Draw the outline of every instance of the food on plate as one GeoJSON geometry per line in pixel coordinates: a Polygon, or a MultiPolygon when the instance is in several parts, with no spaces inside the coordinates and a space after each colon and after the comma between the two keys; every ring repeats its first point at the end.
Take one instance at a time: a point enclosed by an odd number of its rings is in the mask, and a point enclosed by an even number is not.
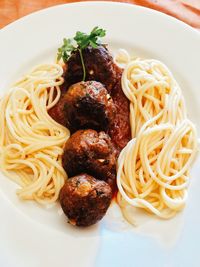
{"type": "Polygon", "coordinates": [[[66,126],[66,117],[64,113],[64,96],[70,85],[83,81],[89,81],[87,80],[97,81],[103,84],[111,98],[110,102],[113,101],[115,105],[115,117],[113,118],[111,123],[106,131],[109,134],[119,151],[124,147],[131,138],[131,133],[129,119],[129,102],[122,90],[121,83],[122,69],[115,64],[111,54],[107,48],[99,42],[99,38],[105,36],[105,30],[95,27],[89,35],[79,32],[78,31],[73,39],[65,39],[62,47],[58,49],[58,60],[62,59],[64,62],[64,66],[65,72],[63,76],[65,81],[62,87],[62,94],[59,101],[49,112],[53,119],[66,126]]]}
{"type": "MultiPolygon", "coordinates": [[[[85,64],[85,71],[86,75],[85,80],[93,80],[101,82],[106,88],[110,93],[117,82],[119,74],[119,69],[115,63],[113,62],[113,58],[110,53],[106,46],[98,44],[97,47],[88,46],[82,50],[82,54],[85,64]]],[[[67,62],[67,70],[65,76],[66,83],[70,85],[82,80],[83,74],[83,70],[79,53],[79,51],[74,51],[71,55],[67,62]]]]}
{"type": "MultiPolygon", "coordinates": [[[[98,82],[92,81],[82,82],[84,81],[77,83],[70,86],[67,91],[63,94],[62,99],[57,105],[63,105],[63,115],[66,122],[65,126],[69,129],[71,133],[75,132],[76,130],[83,129],[91,128],[97,130],[107,130],[110,123],[111,125],[115,115],[116,111],[115,106],[111,97],[108,92],[102,84],[98,82]]],[[[54,116],[56,119],[57,115],[55,112],[54,116]]]]}
{"type": "Polygon", "coordinates": [[[70,177],[78,174],[84,172],[89,174],[100,180],[105,180],[111,187],[114,191],[116,183],[116,169],[117,151],[112,142],[109,136],[104,132],[97,132],[91,129],[85,130],[80,130],[74,133],[67,141],[64,148],[63,159],[62,161],[63,167],[68,175],[70,177]]]}
{"type": "Polygon", "coordinates": [[[62,74],[63,72],[62,67],[57,64],[44,64],[36,67],[15,84],[4,96],[0,101],[0,124],[1,128],[0,135],[0,168],[3,173],[12,180],[16,182],[20,187],[17,191],[19,198],[25,200],[34,200],[43,204],[54,203],[58,198],[59,192],[67,177],[67,175],[62,166],[62,159],[63,147],[70,135],[69,130],[56,122],[48,115],[47,110],[56,104],[60,97],[60,86],[63,82],[62,74]]]}
{"type": "Polygon", "coordinates": [[[132,206],[144,209],[162,218],[168,219],[184,208],[187,198],[187,191],[190,180],[189,171],[197,152],[197,136],[194,124],[188,119],[183,95],[179,86],[171,73],[165,65],[159,61],[152,59],[135,59],[127,64],[123,73],[122,80],[122,87],[125,94],[130,101],[130,118],[132,135],[132,139],[122,151],[118,159],[117,185],[119,190],[118,201],[122,208],[126,217],[131,221],[130,215],[126,208],[132,206]]]}
{"type": "MultiPolygon", "coordinates": [[[[120,152],[122,148],[123,149],[131,138],[131,132],[129,114],[130,113],[129,106],[129,102],[127,98],[125,96],[122,90],[121,81],[121,74],[118,81],[113,89],[111,93],[112,98],[115,105],[116,110],[116,114],[114,119],[107,132],[110,136],[113,142],[116,146],[120,152]]],[[[122,74],[122,69],[121,72],[122,74]]]]}
{"type": "Polygon", "coordinates": [[[102,44],[100,39],[105,36],[105,30],[96,27],[88,34],[77,32],[74,38],[64,39],[64,43],[58,50],[58,59],[57,64],[47,64],[39,65],[17,82],[0,101],[1,114],[0,119],[0,168],[4,174],[20,185],[17,193],[20,198],[26,200],[34,200],[45,205],[59,201],[63,210],[71,224],[79,226],[89,226],[100,220],[105,214],[111,202],[112,197],[117,191],[117,201],[126,219],[134,225],[135,219],[132,207],[140,208],[161,218],[166,219],[170,218],[183,208],[187,199],[187,192],[190,179],[189,172],[197,152],[197,135],[195,125],[188,119],[183,94],[174,77],[163,63],[154,59],[148,59],[132,58],[126,50],[122,49],[113,58],[106,44],[102,44]]]}
{"type": "Polygon", "coordinates": [[[100,39],[106,35],[106,30],[96,27],[88,34],[78,31],[74,38],[65,38],[62,46],[58,50],[58,60],[62,59],[66,63],[65,82],[68,88],[72,84],[79,82],[79,81],[92,80],[98,81],[105,85],[105,86],[109,93],[113,87],[118,80],[118,68],[116,64],[114,64],[113,59],[105,44],[102,44],[100,39]]]}
{"type": "Polygon", "coordinates": [[[112,191],[109,185],[104,181],[95,179],[95,178],[87,174],[80,174],[76,176],[68,179],[63,187],[60,192],[60,202],[63,210],[72,225],[83,226],[88,226],[94,224],[103,218],[111,202],[112,196],[112,191]]]}

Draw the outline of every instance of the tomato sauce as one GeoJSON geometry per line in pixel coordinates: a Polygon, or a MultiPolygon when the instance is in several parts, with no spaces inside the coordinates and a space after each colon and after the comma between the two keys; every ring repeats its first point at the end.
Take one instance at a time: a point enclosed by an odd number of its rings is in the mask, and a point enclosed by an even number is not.
{"type": "Polygon", "coordinates": [[[108,133],[116,146],[119,150],[119,152],[123,149],[131,138],[131,133],[129,117],[129,111],[130,113],[129,106],[129,101],[124,94],[122,90],[121,83],[121,79],[123,70],[118,68],[118,80],[111,92],[111,96],[115,104],[117,112],[112,124],[109,128],[108,133]]]}

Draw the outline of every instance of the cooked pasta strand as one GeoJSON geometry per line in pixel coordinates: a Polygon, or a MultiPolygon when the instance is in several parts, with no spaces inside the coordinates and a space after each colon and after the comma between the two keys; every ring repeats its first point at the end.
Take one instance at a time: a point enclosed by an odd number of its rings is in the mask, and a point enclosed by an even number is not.
{"type": "MultiPolygon", "coordinates": [[[[190,179],[189,176],[189,170],[194,160],[197,150],[197,138],[196,129],[193,123],[187,118],[185,104],[181,89],[168,69],[164,64],[156,60],[152,59],[143,60],[138,59],[128,61],[125,67],[122,78],[122,88],[126,96],[130,101],[130,119],[132,135],[132,139],[122,151],[118,159],[117,181],[118,189],[118,202],[129,222],[131,216],[126,208],[132,206],[144,209],[162,218],[167,219],[173,216],[184,207],[187,197],[187,191],[190,179]]],[[[122,63],[127,62],[128,57],[126,52],[123,60],[123,54],[120,50],[120,56],[117,61],[122,60],[122,63]]]]}
{"type": "Polygon", "coordinates": [[[61,164],[61,158],[63,151],[63,146],[70,135],[69,130],[60,125],[49,116],[47,110],[54,106],[58,101],[60,97],[60,86],[63,82],[62,76],[63,72],[62,67],[57,64],[44,64],[38,66],[16,83],[0,101],[0,111],[1,109],[0,120],[1,129],[0,136],[0,168],[3,173],[21,186],[17,191],[18,196],[22,199],[29,200],[33,200],[45,204],[55,202],[58,198],[59,192],[64,183],[67,176],[61,164]]]}

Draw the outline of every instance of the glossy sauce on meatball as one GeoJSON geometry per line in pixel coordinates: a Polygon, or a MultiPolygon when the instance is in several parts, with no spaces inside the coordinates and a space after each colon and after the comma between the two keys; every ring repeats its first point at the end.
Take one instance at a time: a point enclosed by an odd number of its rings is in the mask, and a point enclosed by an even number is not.
{"type": "Polygon", "coordinates": [[[113,88],[111,92],[111,94],[115,107],[116,111],[116,115],[113,120],[111,125],[110,123],[109,128],[107,132],[110,136],[114,144],[115,144],[119,151],[121,151],[126,145],[131,138],[130,122],[129,115],[129,101],[124,94],[121,87],[121,82],[122,70],[119,69],[118,74],[119,76],[118,81],[113,88]]]}
{"type": "Polygon", "coordinates": [[[106,182],[98,180],[93,177],[86,174],[81,174],[71,178],[67,180],[65,184],[62,188],[60,192],[60,196],[59,197],[61,206],[65,214],[68,218],[70,223],[74,225],[81,226],[89,226],[96,223],[98,221],[104,216],[111,202],[112,196],[112,192],[110,186],[106,182]]]}
{"type": "Polygon", "coordinates": [[[114,146],[109,136],[104,132],[99,132],[99,133],[94,130],[89,129],[87,130],[80,130],[74,133],[68,140],[65,145],[62,163],[65,170],[69,177],[76,175],[80,173],[85,172],[93,176],[98,179],[107,181],[106,182],[110,185],[114,193],[116,185],[116,167],[117,151],[114,146]]]}
{"type": "Polygon", "coordinates": [[[107,130],[108,126],[111,124],[115,117],[116,109],[112,99],[105,88],[101,83],[94,81],[88,81],[86,82],[80,82],[75,84],[70,87],[63,97],[64,107],[64,115],[66,119],[66,126],[73,132],[79,129],[83,129],[90,128],[97,130],[107,130]]]}
{"type": "MultiPolygon", "coordinates": [[[[110,92],[114,85],[117,81],[117,70],[113,61],[113,59],[106,46],[104,45],[100,45],[96,48],[89,46],[82,50],[82,53],[84,61],[86,72],[86,80],[94,80],[102,83],[106,88],[110,92]]],[[[82,80],[83,74],[83,70],[81,62],[80,54],[76,50],[71,56],[67,63],[67,70],[65,76],[66,83],[69,85],[76,83],[82,80]]]]}

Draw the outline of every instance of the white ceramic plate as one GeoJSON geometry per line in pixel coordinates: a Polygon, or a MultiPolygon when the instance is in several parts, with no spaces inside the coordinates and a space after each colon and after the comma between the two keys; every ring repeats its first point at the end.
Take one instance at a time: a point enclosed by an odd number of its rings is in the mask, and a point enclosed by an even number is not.
{"type": "MultiPolygon", "coordinates": [[[[58,216],[58,206],[45,210],[34,203],[19,201],[15,194],[16,185],[3,176],[0,177],[0,267],[51,267],[55,266],[80,267],[138,267],[142,266],[155,267],[189,267],[200,266],[199,242],[200,238],[200,182],[199,178],[200,168],[199,158],[192,171],[192,181],[189,192],[188,204],[184,211],[173,219],[168,221],[159,220],[149,216],[139,216],[139,226],[135,228],[127,224],[123,219],[117,206],[113,204],[105,218],[98,225],[85,229],[78,229],[68,225],[64,216],[58,216]]],[[[189,115],[195,122],[200,134],[200,99],[199,95],[200,81],[200,34],[185,24],[173,18],[151,10],[132,5],[100,2],[96,3],[80,3],[58,6],[44,10],[18,20],[0,31],[0,94],[2,95],[11,83],[36,64],[53,61],[57,50],[61,43],[63,38],[72,36],[77,30],[88,31],[95,26],[99,25],[107,30],[107,36],[106,40],[113,50],[123,47],[129,50],[132,54],[144,57],[153,57],[163,61],[171,69],[182,88],[186,99],[189,115]]]]}

